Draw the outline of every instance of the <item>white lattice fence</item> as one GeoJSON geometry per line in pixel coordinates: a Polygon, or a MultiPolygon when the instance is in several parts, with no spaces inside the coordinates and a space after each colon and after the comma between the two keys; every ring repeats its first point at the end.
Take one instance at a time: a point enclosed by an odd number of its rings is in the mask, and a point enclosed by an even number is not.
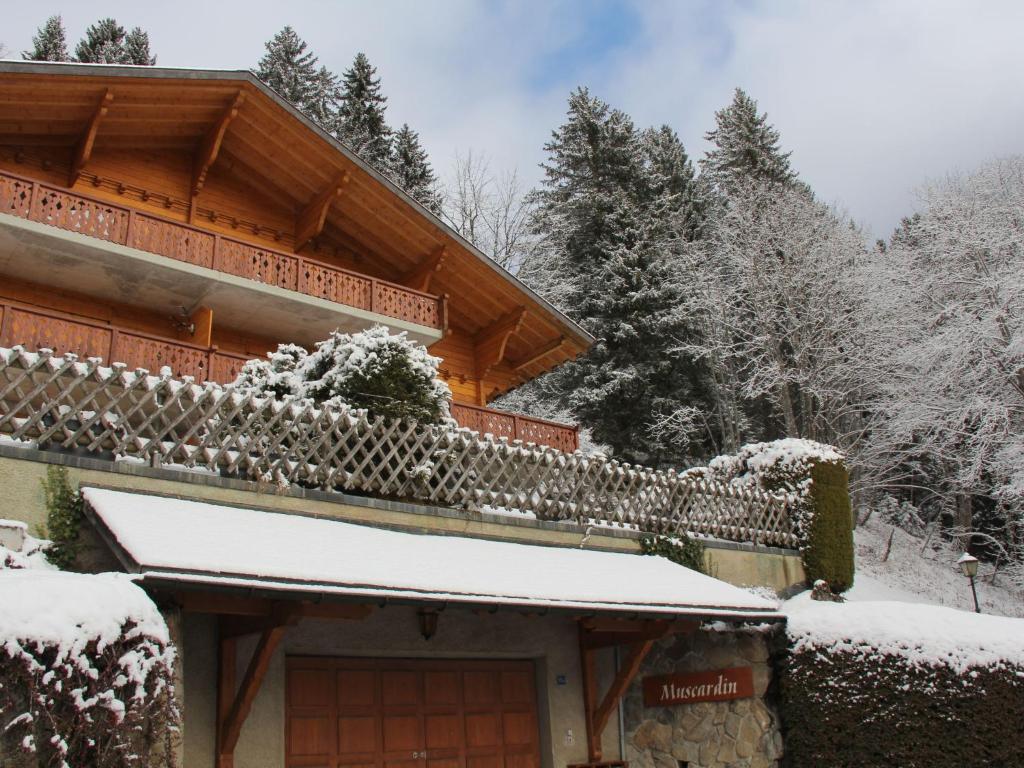
{"type": "Polygon", "coordinates": [[[97,361],[15,350],[0,350],[0,432],[16,439],[114,457],[137,457],[156,465],[196,467],[252,478],[469,508],[491,505],[534,513],[540,519],[619,524],[650,532],[702,534],[737,541],[789,546],[798,544],[788,512],[789,499],[755,490],[681,477],[673,471],[663,472],[541,446],[491,439],[466,430],[370,418],[364,412],[336,407],[316,407],[307,401],[260,398],[232,388],[130,372],[122,364],[104,369],[97,361]]]}

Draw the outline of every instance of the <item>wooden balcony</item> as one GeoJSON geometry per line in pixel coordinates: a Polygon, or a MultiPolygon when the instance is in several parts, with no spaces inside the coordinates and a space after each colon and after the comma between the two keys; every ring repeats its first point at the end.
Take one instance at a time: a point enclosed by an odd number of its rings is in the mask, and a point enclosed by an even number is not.
{"type": "Polygon", "coordinates": [[[548,446],[567,452],[573,452],[579,448],[578,427],[538,418],[477,406],[458,403],[453,403],[451,409],[452,417],[462,426],[484,434],[548,446]]]}
{"type": "MultiPolygon", "coordinates": [[[[222,385],[234,381],[248,356],[113,326],[15,302],[0,302],[0,347],[21,346],[32,352],[46,348],[61,354],[72,351],[81,359],[94,358],[125,363],[131,369],[142,368],[156,375],[167,366],[175,377],[190,376],[198,382],[212,381],[222,385]]],[[[568,452],[578,449],[578,429],[574,427],[545,420],[471,405],[453,404],[452,415],[459,425],[481,433],[549,446],[568,452]]]]}
{"type": "Polygon", "coordinates": [[[0,174],[0,213],[6,214],[223,273],[228,274],[442,332],[446,326],[446,304],[442,298],[304,257],[252,244],[171,220],[5,172],[0,174]]]}

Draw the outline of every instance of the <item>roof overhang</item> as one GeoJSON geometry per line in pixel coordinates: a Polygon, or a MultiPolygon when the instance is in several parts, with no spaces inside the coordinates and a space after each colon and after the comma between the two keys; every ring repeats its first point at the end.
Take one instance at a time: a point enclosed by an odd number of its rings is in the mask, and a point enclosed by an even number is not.
{"type": "MultiPolygon", "coordinates": [[[[509,306],[500,306],[489,299],[473,307],[475,312],[486,306],[498,316],[518,306],[526,307],[537,319],[527,321],[523,331],[522,349],[511,350],[511,359],[526,360],[530,354],[561,338],[565,340],[563,347],[547,354],[543,362],[532,363],[520,372],[528,379],[582,353],[596,340],[592,335],[499,265],[383,175],[368,165],[343,143],[325,131],[248,70],[216,70],[45,62],[0,61],[0,74],[35,76],[52,80],[72,78],[154,82],[171,81],[183,88],[220,83],[236,83],[265,97],[273,106],[300,123],[310,137],[325,143],[335,152],[339,163],[385,189],[398,205],[409,207],[422,223],[423,232],[429,232],[436,242],[446,245],[456,252],[456,260],[467,259],[473,274],[491,274],[507,287],[507,296],[501,300],[509,306]]],[[[460,285],[451,287],[455,305],[466,286],[460,285]]],[[[322,168],[324,174],[335,174],[337,169],[322,168]]],[[[300,148],[292,147],[290,151],[301,152],[300,148]]]]}
{"type": "Polygon", "coordinates": [[[233,590],[285,599],[357,601],[367,603],[406,603],[586,613],[612,613],[651,618],[678,617],[733,621],[782,621],[782,615],[767,601],[741,589],[660,558],[624,553],[506,542],[451,535],[413,533],[322,518],[90,487],[82,489],[89,515],[129,571],[138,574],[142,583],[151,587],[233,590]]]}

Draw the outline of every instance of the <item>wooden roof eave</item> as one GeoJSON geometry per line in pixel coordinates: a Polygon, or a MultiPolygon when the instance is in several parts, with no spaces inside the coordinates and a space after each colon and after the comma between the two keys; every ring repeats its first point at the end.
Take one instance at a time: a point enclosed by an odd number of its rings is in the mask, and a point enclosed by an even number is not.
{"type": "MultiPolygon", "coordinates": [[[[292,117],[320,146],[336,156],[341,162],[323,173],[336,173],[354,166],[364,177],[364,184],[375,198],[389,209],[387,218],[408,215],[399,209],[404,205],[417,215],[409,218],[423,238],[433,240],[435,247],[448,246],[449,264],[457,267],[459,261],[470,259],[476,266],[471,273],[482,267],[513,289],[504,304],[495,307],[494,311],[505,310],[518,304],[529,310],[522,329],[523,336],[532,338],[525,346],[539,349],[564,336],[564,351],[568,360],[586,350],[593,342],[593,337],[476,248],[340,142],[302,114],[278,94],[247,71],[223,71],[40,62],[11,62],[0,62],[0,73],[23,73],[64,78],[70,75],[96,79],[97,84],[108,83],[111,76],[136,79],[194,81],[214,88],[226,81],[256,93],[292,117]]],[[[538,359],[520,370],[529,377],[536,366],[540,373],[564,362],[563,354],[555,353],[538,359]]],[[[249,97],[247,104],[257,101],[249,97]]]]}

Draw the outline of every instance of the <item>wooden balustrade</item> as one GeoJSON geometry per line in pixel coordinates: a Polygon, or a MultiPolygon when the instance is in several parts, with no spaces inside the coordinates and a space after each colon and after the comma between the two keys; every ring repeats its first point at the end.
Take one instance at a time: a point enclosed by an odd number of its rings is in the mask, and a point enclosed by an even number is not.
{"type": "Polygon", "coordinates": [[[233,381],[249,357],[219,350],[215,347],[206,347],[86,320],[57,312],[12,302],[2,302],[0,306],[0,346],[20,345],[28,350],[51,349],[58,353],[72,352],[81,359],[94,358],[125,363],[130,369],[143,368],[155,374],[167,367],[174,376],[191,376],[198,382],[211,381],[226,383],[233,381]]]}
{"type": "Polygon", "coordinates": [[[459,425],[477,432],[511,440],[520,440],[553,447],[561,451],[572,452],[579,448],[578,427],[520,414],[460,403],[453,403],[451,407],[451,415],[459,425]]]}
{"type": "Polygon", "coordinates": [[[343,269],[301,256],[256,245],[177,222],[7,173],[0,173],[0,212],[215,270],[435,329],[444,329],[446,320],[443,298],[343,269]]]}

